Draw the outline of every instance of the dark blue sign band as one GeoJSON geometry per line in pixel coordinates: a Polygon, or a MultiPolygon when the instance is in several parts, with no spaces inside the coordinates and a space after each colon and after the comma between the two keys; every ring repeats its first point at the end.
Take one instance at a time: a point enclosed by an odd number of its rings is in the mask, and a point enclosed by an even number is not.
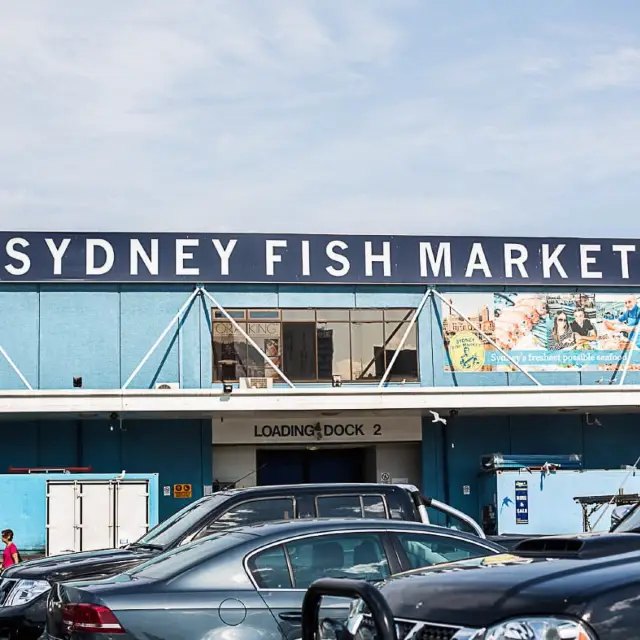
{"type": "Polygon", "coordinates": [[[147,282],[375,284],[464,285],[553,285],[576,286],[588,289],[601,286],[633,286],[640,282],[640,244],[632,240],[539,238],[451,237],[330,235],[91,233],[2,232],[0,236],[0,280],[30,282],[57,281],[147,282]]]}

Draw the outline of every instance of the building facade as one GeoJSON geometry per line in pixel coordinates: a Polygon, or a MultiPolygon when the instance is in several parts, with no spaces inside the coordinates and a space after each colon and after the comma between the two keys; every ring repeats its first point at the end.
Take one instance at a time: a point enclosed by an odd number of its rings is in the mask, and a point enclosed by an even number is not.
{"type": "Polygon", "coordinates": [[[637,461],[634,433],[640,405],[640,360],[635,351],[635,325],[640,317],[635,249],[629,241],[454,239],[310,236],[235,236],[5,234],[0,239],[5,250],[4,275],[0,289],[0,401],[3,424],[0,469],[88,467],[95,473],[160,473],[159,516],[163,518],[222,483],[241,485],[325,481],[402,481],[417,484],[425,492],[480,519],[478,483],[481,456],[489,454],[580,454],[587,468],[619,468],[637,461]]]}

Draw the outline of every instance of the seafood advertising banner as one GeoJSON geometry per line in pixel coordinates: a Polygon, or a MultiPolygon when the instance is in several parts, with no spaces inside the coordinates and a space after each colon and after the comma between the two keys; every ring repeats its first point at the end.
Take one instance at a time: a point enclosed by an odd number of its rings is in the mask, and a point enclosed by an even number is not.
{"type": "MultiPolygon", "coordinates": [[[[517,371],[516,366],[479,333],[478,328],[514,360],[531,371],[593,370],[612,371],[618,369],[628,356],[628,350],[640,320],[640,306],[637,294],[551,293],[458,293],[445,296],[452,306],[469,318],[473,326],[458,315],[444,301],[442,307],[444,338],[446,354],[444,370],[462,372],[497,371],[517,371]]],[[[630,369],[640,371],[640,348],[633,353],[630,369]]]]}

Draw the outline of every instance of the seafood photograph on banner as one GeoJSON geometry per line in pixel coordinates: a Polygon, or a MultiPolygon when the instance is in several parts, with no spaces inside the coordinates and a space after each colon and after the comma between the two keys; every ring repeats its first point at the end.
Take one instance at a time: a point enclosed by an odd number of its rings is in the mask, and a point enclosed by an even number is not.
{"type": "MultiPolygon", "coordinates": [[[[445,349],[445,371],[466,372],[492,371],[497,372],[518,371],[510,358],[528,371],[553,371],[576,370],[612,371],[624,367],[632,342],[640,339],[634,337],[640,318],[639,296],[632,294],[553,293],[453,293],[445,296],[451,307],[444,301],[442,305],[442,321],[445,349]],[[472,324],[460,317],[452,307],[468,318],[472,324]],[[492,340],[494,345],[482,335],[492,340]]],[[[629,370],[640,370],[640,344],[635,345],[629,370]]]]}

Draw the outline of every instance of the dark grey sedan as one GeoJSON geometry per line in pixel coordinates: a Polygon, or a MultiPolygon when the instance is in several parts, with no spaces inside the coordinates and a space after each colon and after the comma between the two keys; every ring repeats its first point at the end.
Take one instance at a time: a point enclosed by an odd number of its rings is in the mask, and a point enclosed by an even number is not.
{"type": "MultiPolygon", "coordinates": [[[[302,601],[307,587],[320,577],[342,577],[378,581],[405,570],[505,552],[501,546],[473,535],[418,523],[384,520],[327,519],[278,522],[234,529],[216,534],[162,554],[117,576],[98,581],[62,583],[54,586],[48,600],[47,629],[44,639],[127,638],[134,640],[293,640],[300,637],[302,601]]],[[[332,598],[323,603],[324,616],[346,620],[350,600],[332,598]]]]}

